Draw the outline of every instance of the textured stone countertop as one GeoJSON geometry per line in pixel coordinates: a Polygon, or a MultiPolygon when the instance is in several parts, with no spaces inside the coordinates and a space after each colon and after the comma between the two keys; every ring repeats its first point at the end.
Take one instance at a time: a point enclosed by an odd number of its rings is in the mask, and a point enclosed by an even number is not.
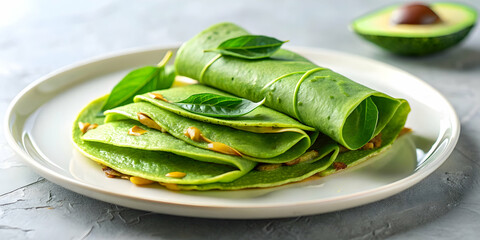
{"type": "MultiPolygon", "coordinates": [[[[351,20],[372,10],[389,4],[381,0],[349,1],[193,1],[92,1],[19,0],[0,2],[0,121],[2,125],[0,132],[0,239],[102,239],[106,238],[127,239],[135,238],[186,239],[343,239],[347,238],[370,239],[391,237],[395,239],[477,239],[480,234],[480,132],[480,29],[476,28],[461,45],[444,53],[422,58],[397,57],[384,52],[354,35],[347,27],[351,20]],[[290,40],[292,45],[325,48],[367,57],[401,68],[424,80],[437,89],[452,103],[461,121],[462,131],[457,146],[446,162],[430,176],[409,189],[384,200],[351,209],[324,214],[294,218],[259,220],[228,220],[181,217],[139,211],[91,199],[56,185],[35,174],[6,143],[3,126],[7,107],[16,94],[37,78],[63,66],[96,56],[129,48],[178,44],[188,39],[207,26],[222,21],[232,21],[254,32],[290,40]]],[[[469,2],[480,10],[480,2],[469,2]]]]}

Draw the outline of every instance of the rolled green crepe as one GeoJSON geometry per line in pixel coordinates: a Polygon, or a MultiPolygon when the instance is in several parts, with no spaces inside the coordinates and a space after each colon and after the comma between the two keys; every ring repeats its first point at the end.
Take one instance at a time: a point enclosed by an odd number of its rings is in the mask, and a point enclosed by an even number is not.
{"type": "MultiPolygon", "coordinates": [[[[175,62],[175,67],[178,74],[198,80],[202,84],[212,86],[238,96],[254,101],[259,101],[265,98],[265,105],[271,108],[289,115],[327,135],[347,148],[353,150],[360,148],[381,132],[390,122],[399,120],[404,123],[410,110],[408,103],[402,99],[396,99],[357,83],[329,69],[318,66],[301,56],[288,50],[280,49],[272,57],[257,60],[243,59],[235,57],[223,56],[213,52],[205,52],[204,50],[214,49],[221,43],[228,39],[249,34],[246,30],[232,23],[222,23],[213,26],[203,31],[182,45],[177,54],[175,62]]],[[[403,125],[394,130],[398,133],[403,125]]]]}

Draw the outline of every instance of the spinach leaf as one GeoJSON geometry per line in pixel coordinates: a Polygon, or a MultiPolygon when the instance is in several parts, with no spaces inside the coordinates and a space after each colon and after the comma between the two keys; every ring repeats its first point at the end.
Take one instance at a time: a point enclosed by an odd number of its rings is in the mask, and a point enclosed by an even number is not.
{"type": "Polygon", "coordinates": [[[237,37],[229,39],[223,42],[215,49],[205,50],[205,52],[217,52],[223,55],[233,56],[235,57],[249,59],[257,59],[266,58],[272,56],[283,44],[289,41],[281,41],[277,39],[271,37],[260,35],[245,35],[243,36],[237,37]]]}
{"type": "Polygon", "coordinates": [[[174,104],[188,111],[201,115],[213,117],[221,117],[225,118],[234,117],[238,117],[246,114],[252,111],[259,106],[263,104],[265,100],[258,102],[253,102],[245,99],[230,97],[228,97],[210,93],[201,93],[192,95],[186,99],[175,103],[174,104]]]}
{"type": "MultiPolygon", "coordinates": [[[[133,97],[137,95],[157,90],[169,88],[173,83],[175,76],[175,74],[173,66],[165,66],[172,55],[172,51],[169,51],[157,66],[147,66],[132,71],[125,76],[112,90],[106,102],[102,108],[102,112],[116,107],[125,105],[133,102],[133,97]]],[[[98,113],[99,117],[104,114],[98,113]]]]}

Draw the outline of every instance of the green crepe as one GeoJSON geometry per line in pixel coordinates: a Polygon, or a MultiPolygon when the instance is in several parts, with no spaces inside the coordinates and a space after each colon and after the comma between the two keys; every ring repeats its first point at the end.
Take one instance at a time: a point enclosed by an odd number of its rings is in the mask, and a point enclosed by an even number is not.
{"type": "Polygon", "coordinates": [[[203,52],[208,49],[214,49],[222,42],[231,38],[249,34],[248,32],[234,24],[228,23],[222,23],[210,27],[182,45],[177,54],[175,62],[175,67],[178,74],[199,80],[203,84],[209,85],[241,97],[257,102],[266,97],[265,105],[280,112],[287,114],[320,131],[344,146],[352,150],[360,148],[381,132],[390,121],[400,120],[405,123],[409,110],[408,103],[402,99],[396,99],[384,94],[361,85],[329,69],[318,66],[297,54],[280,48],[271,58],[252,60],[220,55],[213,52],[203,52]]]}
{"type": "MultiPolygon", "coordinates": [[[[307,131],[315,131],[315,129],[300,123],[294,119],[282,113],[263,106],[257,108],[251,112],[243,116],[234,118],[216,118],[204,116],[189,112],[173,104],[151,98],[147,93],[143,95],[139,95],[134,98],[134,102],[147,101],[159,107],[185,117],[205,122],[237,128],[248,127],[268,127],[291,128],[298,128],[307,131]]],[[[172,102],[175,102],[183,100],[189,96],[200,93],[211,93],[228,96],[232,96],[216,89],[202,85],[195,84],[183,87],[166,89],[167,90],[156,91],[156,93],[160,93],[163,97],[172,102]]]]}
{"type": "MultiPolygon", "coordinates": [[[[116,108],[105,112],[107,122],[125,119],[137,120],[137,112],[145,113],[170,134],[192,145],[202,148],[207,149],[208,142],[196,142],[184,135],[186,128],[195,127],[199,129],[205,137],[215,142],[221,142],[235,149],[244,154],[244,158],[258,162],[273,163],[281,163],[291,161],[305,153],[312,143],[308,134],[299,128],[309,129],[301,124],[285,115],[264,107],[260,107],[247,115],[231,119],[218,119],[197,115],[186,111],[173,104],[151,98],[148,94],[135,97],[136,103],[116,108]],[[243,127],[247,124],[256,127],[262,126],[266,127],[285,126],[285,132],[277,133],[257,133],[239,130],[231,127],[243,127]],[[196,119],[187,118],[183,116],[192,116],[196,119]]],[[[226,94],[203,85],[192,85],[179,88],[173,88],[155,92],[172,101],[182,100],[193,94],[209,92],[224,95],[226,94]]],[[[315,132],[310,135],[315,136],[315,132]]]]}
{"type": "Polygon", "coordinates": [[[202,51],[214,48],[226,39],[247,34],[245,30],[233,24],[226,23],[213,26],[184,44],[177,54],[175,65],[179,74],[199,80],[201,84],[156,91],[169,101],[167,102],[153,98],[148,93],[134,97],[134,103],[106,111],[106,118],[98,118],[97,114],[105,102],[106,96],[93,101],[81,111],[74,124],[72,137],[75,145],[84,155],[99,163],[110,167],[122,173],[164,183],[175,184],[175,189],[186,190],[231,190],[261,187],[271,187],[302,180],[316,174],[326,176],[346,167],[354,166],[388,149],[396,139],[404,125],[410,108],[406,100],[396,99],[356,83],[341,75],[316,65],[295,53],[281,49],[270,58],[257,60],[245,60],[202,51]],[[234,118],[217,118],[202,116],[185,110],[170,102],[176,102],[198,93],[210,93],[232,96],[206,85],[255,101],[266,98],[266,104],[243,116],[234,118]],[[188,127],[196,127],[210,140],[223,143],[241,152],[242,156],[229,155],[209,150],[207,142],[195,142],[183,134],[188,127]],[[144,126],[137,120],[137,113],[144,113],[162,128],[166,133],[144,126]],[[367,150],[359,149],[376,135],[381,135],[382,146],[367,150]],[[78,127],[79,122],[98,123],[98,127],[83,134],[78,127]],[[128,135],[128,130],[135,126],[143,127],[148,132],[139,136],[128,135]],[[315,152],[319,153],[314,158],[292,165],[288,162],[315,152]],[[166,173],[182,172],[187,174],[182,178],[167,177],[166,173]],[[273,170],[264,171],[260,164],[273,164],[273,170]],[[358,149],[340,153],[339,143],[350,149],[358,149]],[[265,129],[273,129],[277,133],[264,133],[265,129]]]}
{"type": "Polygon", "coordinates": [[[236,157],[194,147],[169,135],[156,130],[149,130],[147,134],[139,136],[131,136],[127,134],[128,130],[135,125],[130,121],[119,121],[108,124],[103,124],[103,118],[96,118],[96,114],[100,111],[107,97],[103,97],[90,103],[79,115],[74,124],[72,137],[77,148],[86,156],[99,163],[110,167],[122,173],[147,179],[169,183],[196,184],[202,184],[219,181],[231,181],[245,174],[255,166],[253,162],[236,157]],[[97,123],[101,126],[82,134],[78,126],[79,122],[97,123]],[[174,171],[188,172],[188,175],[181,179],[165,177],[166,174],[174,171]]]}
{"type": "Polygon", "coordinates": [[[84,155],[99,163],[110,167],[122,173],[165,183],[178,184],[178,189],[193,190],[204,190],[215,189],[228,190],[258,187],[270,187],[304,179],[329,167],[334,160],[338,153],[338,145],[331,141],[327,142],[316,148],[319,154],[316,158],[306,162],[291,166],[283,166],[273,171],[258,171],[253,169],[258,163],[236,156],[227,155],[196,147],[169,134],[143,126],[149,132],[139,136],[132,136],[127,134],[128,130],[139,123],[125,118],[113,120],[103,123],[104,119],[96,117],[96,113],[100,110],[106,100],[106,96],[92,102],[83,109],[75,121],[72,136],[75,145],[84,155]],[[98,123],[98,127],[82,134],[78,126],[79,122],[98,123]],[[188,174],[182,179],[166,177],[166,174],[175,171],[184,172],[188,174]]]}

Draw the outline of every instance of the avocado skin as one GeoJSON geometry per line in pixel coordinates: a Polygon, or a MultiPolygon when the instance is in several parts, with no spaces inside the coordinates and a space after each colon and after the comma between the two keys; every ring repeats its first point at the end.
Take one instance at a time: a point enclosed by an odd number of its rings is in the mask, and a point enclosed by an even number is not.
{"type": "Polygon", "coordinates": [[[442,51],[451,47],[457,44],[463,40],[468,34],[474,26],[474,24],[457,32],[448,35],[432,37],[402,37],[394,36],[396,37],[371,35],[359,33],[357,32],[358,35],[384,49],[393,53],[401,55],[412,56],[421,56],[430,54],[442,51]]]}

